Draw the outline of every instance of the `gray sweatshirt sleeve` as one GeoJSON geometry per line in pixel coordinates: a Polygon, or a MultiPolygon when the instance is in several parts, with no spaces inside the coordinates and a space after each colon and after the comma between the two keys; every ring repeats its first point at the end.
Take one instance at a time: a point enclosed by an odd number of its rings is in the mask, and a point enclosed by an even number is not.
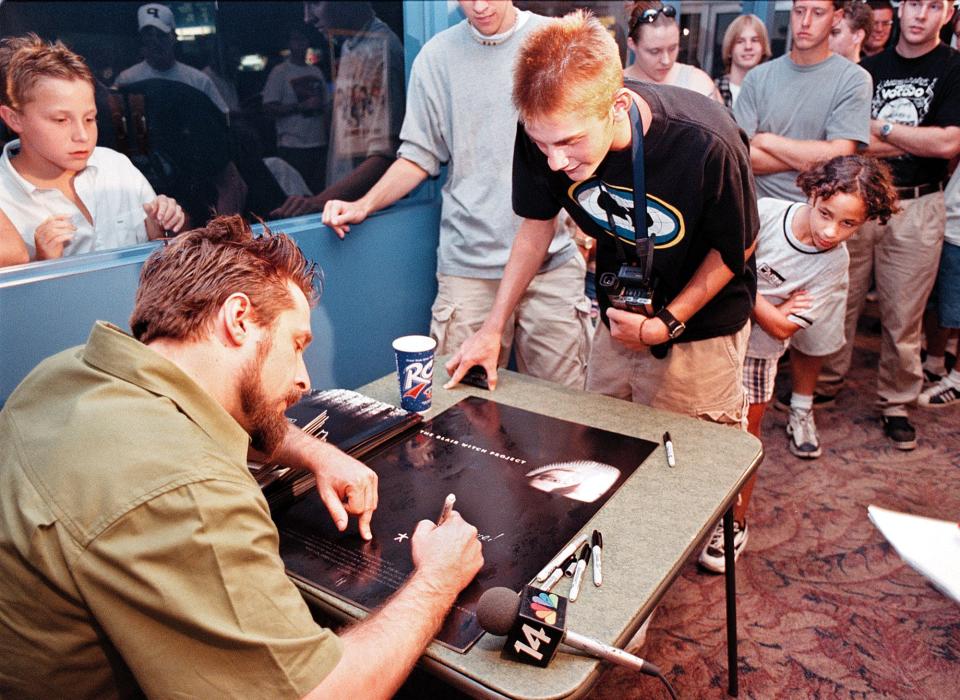
{"type": "Polygon", "coordinates": [[[871,74],[858,66],[849,66],[842,76],[838,76],[836,92],[836,101],[830,112],[830,117],[826,124],[826,139],[847,139],[854,140],[865,146],[870,144],[870,113],[873,88],[871,74]]]}
{"type": "Polygon", "coordinates": [[[432,60],[425,50],[420,52],[413,64],[407,94],[406,112],[400,135],[401,141],[397,156],[413,162],[424,170],[432,177],[437,177],[441,165],[451,159],[446,135],[450,130],[449,94],[441,88],[442,81],[439,77],[439,71],[443,69],[432,60]]]}

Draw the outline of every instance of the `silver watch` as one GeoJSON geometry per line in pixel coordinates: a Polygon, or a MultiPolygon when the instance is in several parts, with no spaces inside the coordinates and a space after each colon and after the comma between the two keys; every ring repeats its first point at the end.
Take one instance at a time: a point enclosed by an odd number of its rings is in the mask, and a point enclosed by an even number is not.
{"type": "Polygon", "coordinates": [[[657,313],[655,317],[661,320],[667,326],[668,335],[671,340],[675,339],[681,335],[686,328],[685,324],[674,317],[672,313],[665,307],[657,313]]]}

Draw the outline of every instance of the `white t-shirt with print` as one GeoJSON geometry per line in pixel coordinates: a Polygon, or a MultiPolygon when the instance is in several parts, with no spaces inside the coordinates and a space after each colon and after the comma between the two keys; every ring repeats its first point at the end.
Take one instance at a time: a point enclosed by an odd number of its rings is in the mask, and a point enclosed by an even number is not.
{"type": "MultiPolygon", "coordinates": [[[[826,250],[820,250],[814,246],[801,243],[793,233],[794,216],[806,205],[802,203],[770,198],[759,198],[758,203],[760,226],[756,255],[758,293],[773,305],[779,305],[796,291],[804,289],[812,296],[812,307],[799,314],[788,315],[789,320],[803,328],[814,326],[817,319],[826,315],[827,305],[836,302],[838,290],[845,290],[848,285],[849,256],[845,244],[826,250]]],[[[788,341],[782,341],[771,336],[754,321],[746,355],[754,358],[775,359],[782,355],[788,345],[788,341]]]]}

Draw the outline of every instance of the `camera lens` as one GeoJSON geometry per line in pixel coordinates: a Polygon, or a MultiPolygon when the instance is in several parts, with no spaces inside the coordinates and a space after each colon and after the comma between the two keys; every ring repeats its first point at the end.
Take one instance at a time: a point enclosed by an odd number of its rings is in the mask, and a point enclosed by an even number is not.
{"type": "Polygon", "coordinates": [[[619,286],[619,281],[616,274],[612,272],[605,272],[600,275],[598,283],[601,288],[616,290],[619,286]]]}

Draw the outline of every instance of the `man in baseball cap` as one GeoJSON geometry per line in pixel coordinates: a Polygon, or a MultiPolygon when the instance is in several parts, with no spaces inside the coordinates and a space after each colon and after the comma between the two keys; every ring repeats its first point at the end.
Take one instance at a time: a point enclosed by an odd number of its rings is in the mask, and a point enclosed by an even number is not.
{"type": "Polygon", "coordinates": [[[208,75],[176,60],[175,51],[176,39],[175,30],[176,24],[173,12],[167,6],[157,3],[150,3],[141,6],[137,12],[138,28],[140,36],[143,61],[121,72],[115,82],[115,87],[119,88],[145,80],[157,78],[181,82],[203,92],[225,114],[230,110],[208,75]]]}
{"type": "Polygon", "coordinates": [[[155,27],[166,34],[173,32],[176,25],[173,13],[167,6],[157,3],[150,3],[140,7],[137,12],[138,24],[138,29],[142,30],[146,27],[150,26],[155,27]]]}

